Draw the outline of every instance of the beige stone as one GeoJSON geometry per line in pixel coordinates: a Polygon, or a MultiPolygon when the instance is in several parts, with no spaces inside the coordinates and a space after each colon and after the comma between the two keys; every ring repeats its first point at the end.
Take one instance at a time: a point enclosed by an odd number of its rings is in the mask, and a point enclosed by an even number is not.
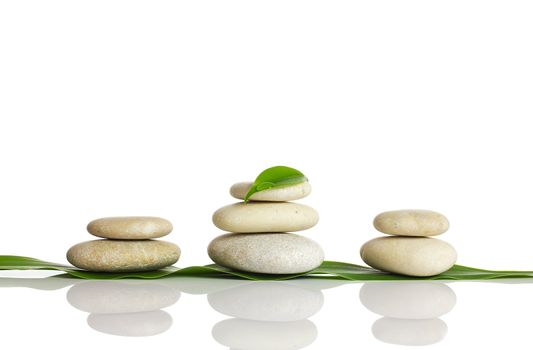
{"type": "Polygon", "coordinates": [[[314,226],[319,221],[318,213],[312,208],[303,204],[283,202],[241,202],[219,208],[213,215],[213,222],[215,226],[222,230],[235,233],[287,232],[298,231],[308,229],[314,226]]]}
{"type": "Polygon", "coordinates": [[[446,217],[440,213],[428,210],[398,210],[396,211],[390,211],[382,213],[376,216],[374,220],[374,227],[379,231],[385,234],[407,236],[434,236],[439,235],[447,231],[449,227],[449,223],[446,217]]]}
{"type": "MultiPolygon", "coordinates": [[[[302,183],[293,185],[269,189],[254,193],[249,199],[252,201],[269,201],[280,202],[297,200],[305,197],[311,193],[311,185],[307,181],[302,183]]],[[[230,189],[230,194],[235,198],[240,199],[244,199],[253,183],[251,182],[240,182],[233,185],[230,189]]]]}
{"type": "Polygon", "coordinates": [[[457,254],[454,248],[449,244],[445,242],[434,238],[422,237],[381,237],[366,242],[361,248],[360,253],[363,260],[369,265],[377,269],[394,273],[413,276],[430,276],[439,274],[447,270],[453,266],[457,258],[457,254]]]}
{"type": "Polygon", "coordinates": [[[137,241],[127,240],[108,240],[104,239],[84,242],[75,245],[68,250],[67,255],[67,259],[70,263],[79,268],[91,271],[102,272],[130,272],[156,270],[174,264],[180,258],[180,250],[178,246],[172,243],[158,240],[141,240],[137,241]]]}
{"type": "Polygon", "coordinates": [[[283,234],[277,233],[255,233],[253,234],[225,234],[214,239],[208,246],[208,253],[211,259],[219,265],[238,270],[269,274],[287,274],[307,272],[319,266],[324,258],[323,250],[315,241],[299,235],[288,233],[283,234]]]}
{"type": "Polygon", "coordinates": [[[159,217],[139,216],[133,216],[129,217],[109,217],[97,219],[90,222],[87,227],[88,232],[95,236],[104,238],[117,239],[130,239],[134,240],[143,239],[147,239],[163,237],[171,232],[173,228],[171,223],[167,220],[159,217]]]}

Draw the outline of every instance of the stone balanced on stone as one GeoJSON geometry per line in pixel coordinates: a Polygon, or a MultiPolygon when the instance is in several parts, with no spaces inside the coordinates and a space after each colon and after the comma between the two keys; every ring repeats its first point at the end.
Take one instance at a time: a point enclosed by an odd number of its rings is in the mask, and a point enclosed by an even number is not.
{"type": "Polygon", "coordinates": [[[365,243],[360,250],[361,258],[369,265],[377,269],[394,273],[419,277],[437,275],[451,268],[457,260],[457,254],[454,248],[446,242],[430,237],[442,234],[448,230],[449,222],[445,216],[437,212],[426,210],[399,210],[380,213],[374,220],[374,227],[379,231],[393,236],[376,238],[365,243]]]}
{"type": "Polygon", "coordinates": [[[75,245],[67,251],[67,260],[73,265],[84,270],[99,272],[135,272],[155,270],[172,265],[177,262],[180,256],[180,248],[172,243],[153,239],[165,236],[171,232],[173,228],[171,223],[166,219],[155,217],[135,217],[111,217],[98,219],[90,222],[87,227],[88,232],[95,236],[105,238],[101,239],[83,242],[75,245]]]}
{"type": "MultiPolygon", "coordinates": [[[[300,199],[308,195],[311,191],[311,185],[307,182],[294,185],[269,189],[254,193],[250,198],[250,202],[240,202],[219,208],[213,215],[213,224],[221,230],[231,232],[215,238],[208,246],[208,254],[215,263],[230,268],[249,272],[269,274],[287,274],[307,272],[317,267],[323,262],[324,256],[323,250],[317,243],[310,239],[290,232],[306,230],[317,224],[318,220],[318,214],[312,207],[288,201],[300,199]]],[[[232,186],[229,194],[238,199],[243,199],[251,186],[252,182],[241,182],[232,186]]]]}

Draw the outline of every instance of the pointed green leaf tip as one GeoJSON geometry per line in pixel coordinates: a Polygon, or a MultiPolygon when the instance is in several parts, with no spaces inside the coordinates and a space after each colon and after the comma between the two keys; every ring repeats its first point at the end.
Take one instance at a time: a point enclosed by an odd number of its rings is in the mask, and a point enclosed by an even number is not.
{"type": "Polygon", "coordinates": [[[245,202],[248,202],[250,197],[255,193],[269,189],[294,185],[308,181],[307,177],[303,173],[296,169],[285,166],[275,166],[262,171],[257,177],[244,198],[245,202]]]}

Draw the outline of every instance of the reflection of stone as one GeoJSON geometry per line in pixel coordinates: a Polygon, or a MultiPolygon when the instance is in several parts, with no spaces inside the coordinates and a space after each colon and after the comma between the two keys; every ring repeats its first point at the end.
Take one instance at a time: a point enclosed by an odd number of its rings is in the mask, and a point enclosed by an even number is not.
{"type": "Polygon", "coordinates": [[[366,283],[361,287],[359,295],[362,303],[369,310],[377,314],[388,317],[408,319],[426,319],[439,317],[449,312],[454,306],[456,302],[456,296],[452,289],[443,283],[437,282],[377,282],[373,283],[366,283]]]}
{"type": "Polygon", "coordinates": [[[90,314],[87,319],[88,325],[95,330],[112,335],[135,337],[151,336],[162,333],[168,330],[172,324],[172,318],[167,312],[160,310],[149,311],[134,313],[97,314],[90,314]]]}
{"type": "Polygon", "coordinates": [[[208,300],[211,306],[217,311],[223,314],[234,317],[252,320],[267,321],[276,321],[280,322],[302,320],[307,318],[319,311],[323,304],[323,295],[321,291],[306,289],[280,282],[256,282],[214,293],[208,295],[208,300]]]}
{"type": "Polygon", "coordinates": [[[440,282],[433,281],[405,282],[379,282],[365,283],[360,290],[359,296],[362,304],[369,310],[384,317],[376,321],[372,327],[372,332],[377,339],[388,343],[403,345],[427,345],[439,342],[446,336],[447,326],[445,322],[438,318],[452,310],[456,302],[456,295],[450,287],[440,282]]]}
{"type": "Polygon", "coordinates": [[[213,278],[191,277],[181,276],[178,278],[172,278],[161,280],[165,282],[166,285],[169,285],[182,292],[195,295],[207,294],[216,292],[251,283],[249,280],[221,278],[213,278]]]}
{"type": "Polygon", "coordinates": [[[173,289],[156,282],[136,281],[86,281],[75,285],[70,288],[67,294],[67,299],[70,304],[79,310],[92,313],[124,313],[156,310],[164,308],[174,304],[179,299],[180,294],[173,289]]]}
{"type": "Polygon", "coordinates": [[[314,324],[306,318],[317,313],[322,307],[324,299],[320,286],[304,283],[305,287],[300,287],[297,283],[277,282],[252,282],[247,284],[209,294],[208,299],[209,303],[216,311],[229,316],[236,317],[219,322],[213,328],[212,333],[215,340],[221,344],[233,349],[270,350],[300,349],[312,343],[317,338],[317,330],[314,324]]]}
{"type": "Polygon", "coordinates": [[[213,327],[212,334],[214,339],[221,344],[234,349],[263,350],[301,349],[313,343],[317,336],[317,328],[311,321],[305,320],[286,322],[279,322],[257,321],[233,318],[224,320],[218,323],[213,327]]]}
{"type": "Polygon", "coordinates": [[[180,292],[170,285],[165,284],[164,280],[154,281],[123,280],[119,281],[105,280],[107,281],[83,281],[71,287],[67,294],[67,299],[70,304],[79,310],[91,313],[88,317],[87,321],[90,327],[98,331],[114,335],[129,336],[148,336],[162,333],[169,329],[172,323],[171,315],[159,309],[173,305],[180,298],[180,292]]]}
{"type": "Polygon", "coordinates": [[[434,344],[443,340],[447,332],[447,326],[445,322],[437,318],[429,319],[400,319],[384,317],[375,322],[372,327],[372,332],[377,339],[384,342],[393,344],[402,345],[418,346],[434,344]]]}

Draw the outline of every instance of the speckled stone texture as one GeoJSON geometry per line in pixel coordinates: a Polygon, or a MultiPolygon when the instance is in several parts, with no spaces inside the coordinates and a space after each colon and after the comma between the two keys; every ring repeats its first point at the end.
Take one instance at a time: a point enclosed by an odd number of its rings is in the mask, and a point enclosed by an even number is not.
{"type": "MultiPolygon", "coordinates": [[[[311,193],[311,185],[307,181],[299,184],[269,189],[254,193],[249,199],[252,201],[269,201],[280,202],[291,201],[301,199],[307,196],[311,193]]],[[[233,185],[230,189],[231,196],[238,199],[244,199],[246,195],[253,183],[251,182],[240,182],[233,185]]]]}
{"type": "Polygon", "coordinates": [[[129,239],[133,240],[157,238],[162,237],[168,234],[172,231],[173,227],[170,221],[159,217],[139,216],[131,216],[129,217],[110,217],[97,219],[90,222],[87,227],[88,232],[95,236],[104,238],[115,239],[129,239]]]}
{"type": "Polygon", "coordinates": [[[253,202],[245,203],[241,202],[219,208],[213,215],[213,222],[215,226],[222,230],[235,233],[285,232],[290,232],[308,229],[317,224],[319,218],[317,212],[312,208],[303,204],[282,202],[253,202]]]}
{"type": "Polygon", "coordinates": [[[252,234],[225,234],[214,239],[208,246],[208,253],[211,259],[219,265],[238,270],[269,274],[286,274],[307,272],[319,266],[324,258],[323,250],[315,241],[299,235],[287,233],[254,233],[252,234]]]}
{"type": "Polygon", "coordinates": [[[141,240],[137,241],[127,240],[108,240],[104,239],[84,242],[75,245],[68,250],[67,255],[67,260],[73,265],[79,268],[91,271],[100,272],[127,272],[156,270],[174,264],[180,258],[180,250],[178,246],[172,243],[158,240],[141,240]]]}
{"type": "Polygon", "coordinates": [[[434,236],[439,235],[447,231],[449,227],[449,222],[445,216],[437,212],[426,210],[419,210],[414,209],[410,210],[401,210],[384,212],[376,216],[374,220],[374,227],[379,231],[385,234],[407,236],[434,236]]]}
{"type": "Polygon", "coordinates": [[[457,254],[454,248],[449,244],[445,242],[434,238],[424,237],[382,237],[376,238],[367,242],[361,247],[360,254],[365,263],[377,269],[394,273],[420,277],[436,275],[441,273],[447,270],[453,266],[457,259],[457,254]]]}

